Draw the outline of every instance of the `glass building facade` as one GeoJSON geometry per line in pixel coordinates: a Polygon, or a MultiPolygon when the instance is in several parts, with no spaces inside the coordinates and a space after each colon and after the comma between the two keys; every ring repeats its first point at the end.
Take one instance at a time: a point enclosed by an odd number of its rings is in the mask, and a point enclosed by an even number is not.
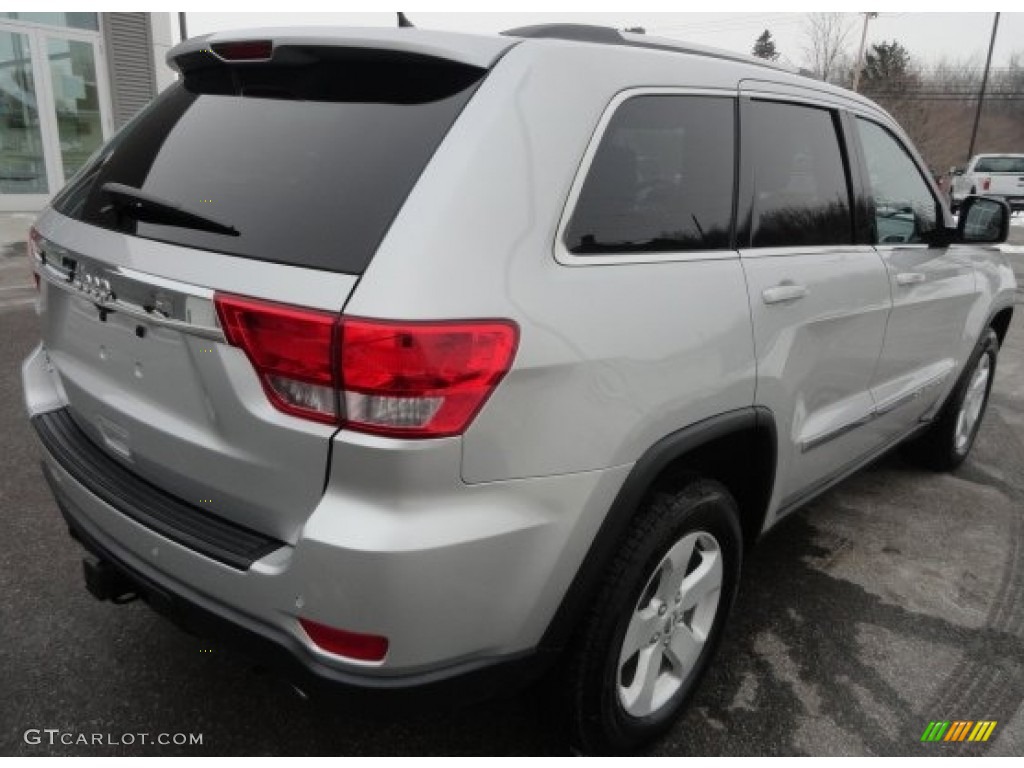
{"type": "Polygon", "coordinates": [[[115,130],[125,109],[118,109],[118,78],[125,79],[125,70],[133,77],[128,85],[134,95],[140,92],[138,77],[142,77],[144,99],[154,96],[157,88],[153,72],[155,60],[151,14],[104,14],[80,12],[0,12],[0,211],[38,210],[115,130]]]}

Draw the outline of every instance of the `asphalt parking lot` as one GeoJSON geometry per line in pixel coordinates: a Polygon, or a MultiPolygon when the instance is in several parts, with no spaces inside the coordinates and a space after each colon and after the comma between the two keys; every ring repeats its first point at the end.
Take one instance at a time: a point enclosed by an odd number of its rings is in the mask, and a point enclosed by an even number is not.
{"type": "MultiPolygon", "coordinates": [[[[894,454],[852,478],[779,526],[752,554],[721,652],[686,715],[650,753],[662,755],[1024,754],[1024,310],[1018,312],[1001,355],[990,407],[972,457],[951,476],[921,472],[894,454]],[[994,720],[999,723],[988,743],[919,743],[929,720],[994,720]]],[[[80,550],[69,538],[39,471],[39,450],[23,412],[19,366],[39,337],[28,270],[21,241],[11,236],[12,245],[0,245],[0,755],[83,754],[335,755],[544,754],[562,751],[534,691],[467,709],[444,709],[387,719],[301,700],[274,677],[256,672],[239,656],[186,635],[139,603],[119,607],[94,601],[81,586],[80,550]],[[202,746],[29,744],[23,736],[27,729],[55,729],[74,734],[202,733],[202,746]]],[[[2,216],[4,232],[23,231],[29,221],[2,216]]],[[[1024,246],[1010,255],[1024,285],[1024,246]]],[[[1024,227],[1014,226],[1014,241],[1024,245],[1024,227]]]]}

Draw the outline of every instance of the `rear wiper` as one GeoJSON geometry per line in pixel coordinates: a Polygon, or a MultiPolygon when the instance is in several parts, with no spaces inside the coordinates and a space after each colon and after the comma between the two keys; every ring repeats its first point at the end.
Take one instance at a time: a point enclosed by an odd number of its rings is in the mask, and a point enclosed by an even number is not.
{"type": "Polygon", "coordinates": [[[111,200],[118,213],[136,220],[156,224],[175,226],[232,236],[239,236],[239,231],[234,227],[205,215],[189,211],[178,203],[160,198],[133,187],[115,182],[108,182],[102,185],[101,189],[111,200]]]}

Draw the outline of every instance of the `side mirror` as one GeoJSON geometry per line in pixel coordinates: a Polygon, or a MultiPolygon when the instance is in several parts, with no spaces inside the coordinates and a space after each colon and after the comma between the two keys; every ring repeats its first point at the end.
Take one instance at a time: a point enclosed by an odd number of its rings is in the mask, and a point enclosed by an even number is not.
{"type": "Polygon", "coordinates": [[[964,243],[1004,243],[1009,235],[1010,207],[1005,201],[991,197],[969,196],[961,203],[957,228],[957,241],[964,243]]]}

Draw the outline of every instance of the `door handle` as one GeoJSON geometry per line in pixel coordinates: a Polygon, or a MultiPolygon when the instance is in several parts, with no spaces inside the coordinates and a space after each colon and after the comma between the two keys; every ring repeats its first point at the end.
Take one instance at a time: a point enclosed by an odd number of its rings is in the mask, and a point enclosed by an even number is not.
{"type": "Polygon", "coordinates": [[[806,286],[789,283],[783,283],[772,287],[764,289],[762,293],[762,297],[765,304],[774,304],[798,300],[807,296],[809,292],[806,286]]]}
{"type": "Polygon", "coordinates": [[[925,274],[917,272],[909,272],[905,273],[898,273],[896,276],[896,281],[899,286],[907,286],[919,284],[926,282],[927,278],[925,274]]]}

